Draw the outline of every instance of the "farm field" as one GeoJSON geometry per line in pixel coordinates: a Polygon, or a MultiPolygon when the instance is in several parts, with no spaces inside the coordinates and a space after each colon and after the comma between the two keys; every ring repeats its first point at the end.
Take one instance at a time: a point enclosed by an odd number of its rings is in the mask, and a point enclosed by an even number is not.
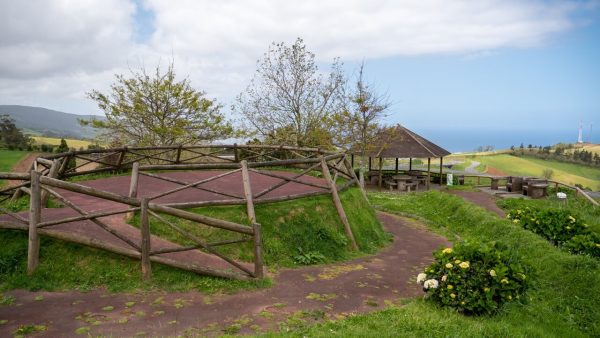
{"type": "Polygon", "coordinates": [[[543,171],[548,168],[553,170],[553,174],[552,179],[568,184],[574,185],[578,184],[596,191],[600,190],[600,168],[594,168],[580,165],[549,160],[545,160],[534,158],[520,157],[504,154],[498,155],[480,156],[470,159],[480,162],[487,167],[488,172],[491,167],[507,175],[518,175],[543,177],[543,171]]]}
{"type": "MultiPolygon", "coordinates": [[[[40,145],[44,144],[56,146],[60,145],[60,138],[56,138],[37,136],[32,136],[32,139],[34,139],[36,144],[40,145]]],[[[86,150],[89,145],[94,143],[93,141],[85,140],[69,139],[65,139],[69,147],[78,149],[82,147],[86,150]]]]}

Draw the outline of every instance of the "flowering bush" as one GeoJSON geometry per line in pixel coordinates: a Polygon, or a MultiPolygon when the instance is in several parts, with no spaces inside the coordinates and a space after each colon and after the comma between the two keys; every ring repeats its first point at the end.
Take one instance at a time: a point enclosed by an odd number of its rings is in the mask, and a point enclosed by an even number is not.
{"type": "Polygon", "coordinates": [[[577,254],[586,254],[600,258],[600,236],[590,231],[587,224],[583,223],[577,215],[572,215],[568,210],[556,209],[535,209],[527,207],[524,209],[516,209],[509,212],[506,216],[517,224],[521,224],[524,228],[540,235],[556,245],[566,248],[569,252],[577,254]]]}
{"type": "Polygon", "coordinates": [[[500,308],[504,303],[521,298],[528,285],[528,277],[526,273],[526,269],[497,244],[484,245],[476,243],[459,243],[453,248],[445,248],[434,252],[435,262],[422,273],[417,276],[417,282],[423,286],[427,298],[445,306],[449,306],[468,314],[479,314],[492,313],[500,308]]]}

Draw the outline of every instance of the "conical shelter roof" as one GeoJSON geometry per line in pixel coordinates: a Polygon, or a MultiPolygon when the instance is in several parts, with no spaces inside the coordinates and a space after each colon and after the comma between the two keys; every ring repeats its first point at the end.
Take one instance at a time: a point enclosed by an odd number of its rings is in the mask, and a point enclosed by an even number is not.
{"type": "Polygon", "coordinates": [[[395,158],[437,158],[446,156],[450,154],[448,151],[399,124],[380,133],[372,149],[368,154],[370,157],[395,158]]]}

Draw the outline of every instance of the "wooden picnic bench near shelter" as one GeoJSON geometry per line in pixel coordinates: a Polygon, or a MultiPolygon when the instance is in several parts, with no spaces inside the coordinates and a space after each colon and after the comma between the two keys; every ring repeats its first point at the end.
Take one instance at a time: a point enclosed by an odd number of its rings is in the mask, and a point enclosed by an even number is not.
{"type": "MultiPolygon", "coordinates": [[[[406,185],[407,188],[412,187],[418,187],[419,183],[425,183],[427,189],[429,189],[431,178],[431,158],[440,158],[440,167],[439,172],[441,185],[443,178],[443,157],[449,155],[450,152],[408,129],[398,124],[396,127],[380,133],[371,151],[366,154],[369,156],[369,174],[373,174],[372,165],[372,158],[378,159],[377,180],[378,187],[381,189],[383,182],[383,159],[395,159],[395,175],[399,174],[399,158],[409,158],[409,175],[415,172],[412,167],[412,160],[415,158],[427,158],[428,160],[426,175],[419,175],[424,173],[422,172],[414,174],[415,178],[406,185]]],[[[402,179],[396,183],[400,189],[402,179]]]]}

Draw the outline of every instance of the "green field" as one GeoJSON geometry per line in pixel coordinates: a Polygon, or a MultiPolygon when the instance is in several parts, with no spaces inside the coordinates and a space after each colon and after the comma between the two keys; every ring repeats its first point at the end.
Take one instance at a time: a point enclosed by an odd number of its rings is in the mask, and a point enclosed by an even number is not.
{"type": "Polygon", "coordinates": [[[4,150],[0,150],[0,172],[6,172],[11,171],[14,165],[28,153],[27,151],[4,150]]]}
{"type": "MultiPolygon", "coordinates": [[[[40,145],[44,144],[56,146],[60,145],[61,138],[56,138],[37,136],[33,136],[32,139],[34,139],[36,145],[40,145]]],[[[83,147],[85,150],[90,144],[94,144],[94,141],[85,140],[69,139],[65,139],[65,140],[70,148],[74,148],[79,149],[83,147]]]]}
{"type": "Polygon", "coordinates": [[[476,156],[473,160],[478,161],[489,168],[493,168],[498,170],[507,175],[517,175],[543,177],[543,171],[548,168],[553,170],[553,175],[550,179],[572,185],[579,184],[595,191],[600,190],[600,168],[595,168],[582,165],[561,162],[550,160],[545,160],[529,157],[520,157],[504,154],[499,155],[481,156],[476,156]]]}

